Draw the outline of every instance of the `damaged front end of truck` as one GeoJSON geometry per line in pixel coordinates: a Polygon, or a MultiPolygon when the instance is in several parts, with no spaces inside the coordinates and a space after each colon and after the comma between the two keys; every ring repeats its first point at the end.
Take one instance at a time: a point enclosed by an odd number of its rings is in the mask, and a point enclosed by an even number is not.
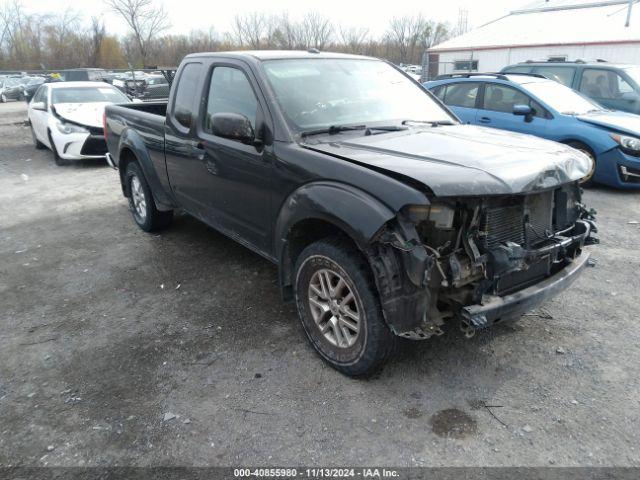
{"type": "Polygon", "coordinates": [[[588,255],[582,248],[597,242],[594,211],[588,211],[581,201],[581,191],[577,181],[541,191],[509,195],[437,198],[430,205],[411,205],[404,208],[375,235],[367,253],[374,272],[386,321],[394,333],[402,337],[418,340],[441,334],[444,322],[456,318],[467,336],[498,322],[515,319],[565,288],[574,280],[587,263],[588,255]]]}

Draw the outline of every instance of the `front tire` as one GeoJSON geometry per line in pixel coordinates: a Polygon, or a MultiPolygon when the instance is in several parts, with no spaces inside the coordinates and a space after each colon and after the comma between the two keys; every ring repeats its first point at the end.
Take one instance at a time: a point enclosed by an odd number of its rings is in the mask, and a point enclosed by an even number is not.
{"type": "Polygon", "coordinates": [[[173,211],[161,211],[157,210],[153,196],[139,165],[135,162],[131,162],[126,166],[125,179],[130,209],[135,222],[144,231],[149,232],[159,230],[168,227],[173,217],[173,211]]]}
{"type": "Polygon", "coordinates": [[[373,373],[386,361],[395,348],[396,338],[386,325],[369,266],[360,252],[346,242],[335,239],[325,239],[308,246],[300,255],[296,263],[295,294],[298,313],[304,329],[312,345],[323,359],[332,367],[349,376],[361,376],[373,373]]]}
{"type": "Polygon", "coordinates": [[[7,98],[5,94],[0,94],[0,103],[5,103],[7,102],[7,98]]]}

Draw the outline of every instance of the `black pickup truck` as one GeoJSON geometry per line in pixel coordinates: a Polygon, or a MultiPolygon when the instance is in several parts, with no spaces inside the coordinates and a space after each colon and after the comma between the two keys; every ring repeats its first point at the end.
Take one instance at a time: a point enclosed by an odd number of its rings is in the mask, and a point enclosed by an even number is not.
{"type": "Polygon", "coordinates": [[[568,286],[585,266],[588,255],[582,247],[596,242],[593,214],[582,205],[579,181],[590,170],[589,158],[570,147],[524,135],[461,124],[449,110],[414,80],[387,62],[367,57],[311,52],[256,52],[191,54],[184,59],[172,84],[168,103],[107,105],[104,119],[110,164],[119,170],[123,193],[129,200],[134,221],[146,232],[167,226],[178,207],[277,264],[284,300],[295,300],[302,324],[313,346],[330,365],[349,375],[367,374],[389,357],[398,336],[418,340],[442,334],[444,322],[457,320],[467,335],[501,321],[511,320],[568,286]]]}

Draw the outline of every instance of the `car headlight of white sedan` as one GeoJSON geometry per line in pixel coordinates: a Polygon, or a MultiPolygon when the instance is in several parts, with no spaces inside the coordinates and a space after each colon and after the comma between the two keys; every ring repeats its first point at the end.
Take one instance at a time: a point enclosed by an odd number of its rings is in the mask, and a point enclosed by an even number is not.
{"type": "Polygon", "coordinates": [[[60,121],[56,121],[56,126],[59,132],[64,134],[81,133],[89,133],[88,129],[81,126],[68,123],[60,121]]]}

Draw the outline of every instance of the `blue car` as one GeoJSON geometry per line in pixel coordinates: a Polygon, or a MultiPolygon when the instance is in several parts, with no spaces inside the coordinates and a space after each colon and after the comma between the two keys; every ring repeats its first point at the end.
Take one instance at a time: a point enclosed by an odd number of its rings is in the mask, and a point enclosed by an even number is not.
{"type": "Polygon", "coordinates": [[[569,145],[583,152],[593,160],[595,166],[584,179],[584,185],[599,183],[618,188],[640,188],[640,115],[607,110],[568,87],[539,75],[525,74],[451,74],[423,84],[459,117],[461,122],[530,134],[569,145]]]}

